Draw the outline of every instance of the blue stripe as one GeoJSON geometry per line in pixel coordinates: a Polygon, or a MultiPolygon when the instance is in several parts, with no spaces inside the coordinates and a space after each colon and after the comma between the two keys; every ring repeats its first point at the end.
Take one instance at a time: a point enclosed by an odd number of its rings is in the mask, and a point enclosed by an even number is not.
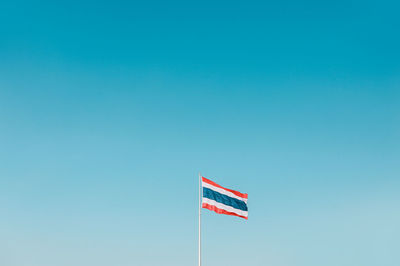
{"type": "Polygon", "coordinates": [[[204,187],[203,188],[203,197],[210,199],[215,201],[232,207],[243,211],[247,211],[247,204],[243,201],[228,196],[220,193],[208,188],[204,187]]]}

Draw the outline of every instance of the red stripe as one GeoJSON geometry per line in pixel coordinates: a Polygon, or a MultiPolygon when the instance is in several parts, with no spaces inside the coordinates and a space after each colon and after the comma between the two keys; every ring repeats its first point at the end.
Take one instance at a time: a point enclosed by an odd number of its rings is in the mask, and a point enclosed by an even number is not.
{"type": "Polygon", "coordinates": [[[243,198],[247,199],[248,198],[248,194],[247,193],[243,193],[233,190],[225,188],[210,180],[204,177],[202,177],[203,182],[207,183],[214,186],[221,188],[227,191],[231,192],[236,195],[243,198]]]}
{"type": "Polygon", "coordinates": [[[216,206],[205,203],[202,203],[202,208],[208,209],[215,212],[219,214],[224,214],[228,215],[235,216],[246,219],[247,221],[248,217],[242,216],[232,212],[229,212],[225,210],[217,208],[216,206]]]}

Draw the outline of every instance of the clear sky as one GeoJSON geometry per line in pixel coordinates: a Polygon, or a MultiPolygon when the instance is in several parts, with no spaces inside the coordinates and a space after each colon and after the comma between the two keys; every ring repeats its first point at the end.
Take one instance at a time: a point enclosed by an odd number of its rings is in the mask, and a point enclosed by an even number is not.
{"type": "Polygon", "coordinates": [[[203,210],[203,266],[339,266],[400,266],[400,5],[395,1],[177,1],[1,1],[0,8],[0,265],[5,266],[180,266],[197,265],[197,236],[198,172],[222,185],[249,194],[249,221],[203,210]]]}

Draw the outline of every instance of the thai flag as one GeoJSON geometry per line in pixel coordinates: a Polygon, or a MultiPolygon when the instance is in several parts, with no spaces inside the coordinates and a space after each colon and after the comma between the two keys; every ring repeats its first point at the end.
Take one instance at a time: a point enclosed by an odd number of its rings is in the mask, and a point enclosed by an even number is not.
{"type": "Polygon", "coordinates": [[[248,220],[248,210],[247,205],[248,195],[237,191],[225,188],[206,178],[202,176],[202,208],[206,208],[219,214],[223,214],[237,216],[248,220]]]}

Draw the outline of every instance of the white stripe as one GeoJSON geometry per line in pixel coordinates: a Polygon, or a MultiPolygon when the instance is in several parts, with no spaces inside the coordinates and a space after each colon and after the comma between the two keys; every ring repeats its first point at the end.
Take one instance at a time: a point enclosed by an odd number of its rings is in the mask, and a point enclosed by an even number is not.
{"type": "Polygon", "coordinates": [[[202,202],[202,203],[206,203],[210,205],[212,205],[220,209],[237,214],[241,216],[248,217],[248,211],[244,211],[234,208],[230,206],[225,205],[221,203],[219,203],[213,200],[206,198],[203,197],[202,202]]]}
{"type": "Polygon", "coordinates": [[[203,187],[204,187],[208,188],[225,195],[239,200],[244,201],[247,205],[247,199],[245,198],[240,197],[233,193],[224,189],[217,187],[205,182],[202,182],[203,187]]]}

